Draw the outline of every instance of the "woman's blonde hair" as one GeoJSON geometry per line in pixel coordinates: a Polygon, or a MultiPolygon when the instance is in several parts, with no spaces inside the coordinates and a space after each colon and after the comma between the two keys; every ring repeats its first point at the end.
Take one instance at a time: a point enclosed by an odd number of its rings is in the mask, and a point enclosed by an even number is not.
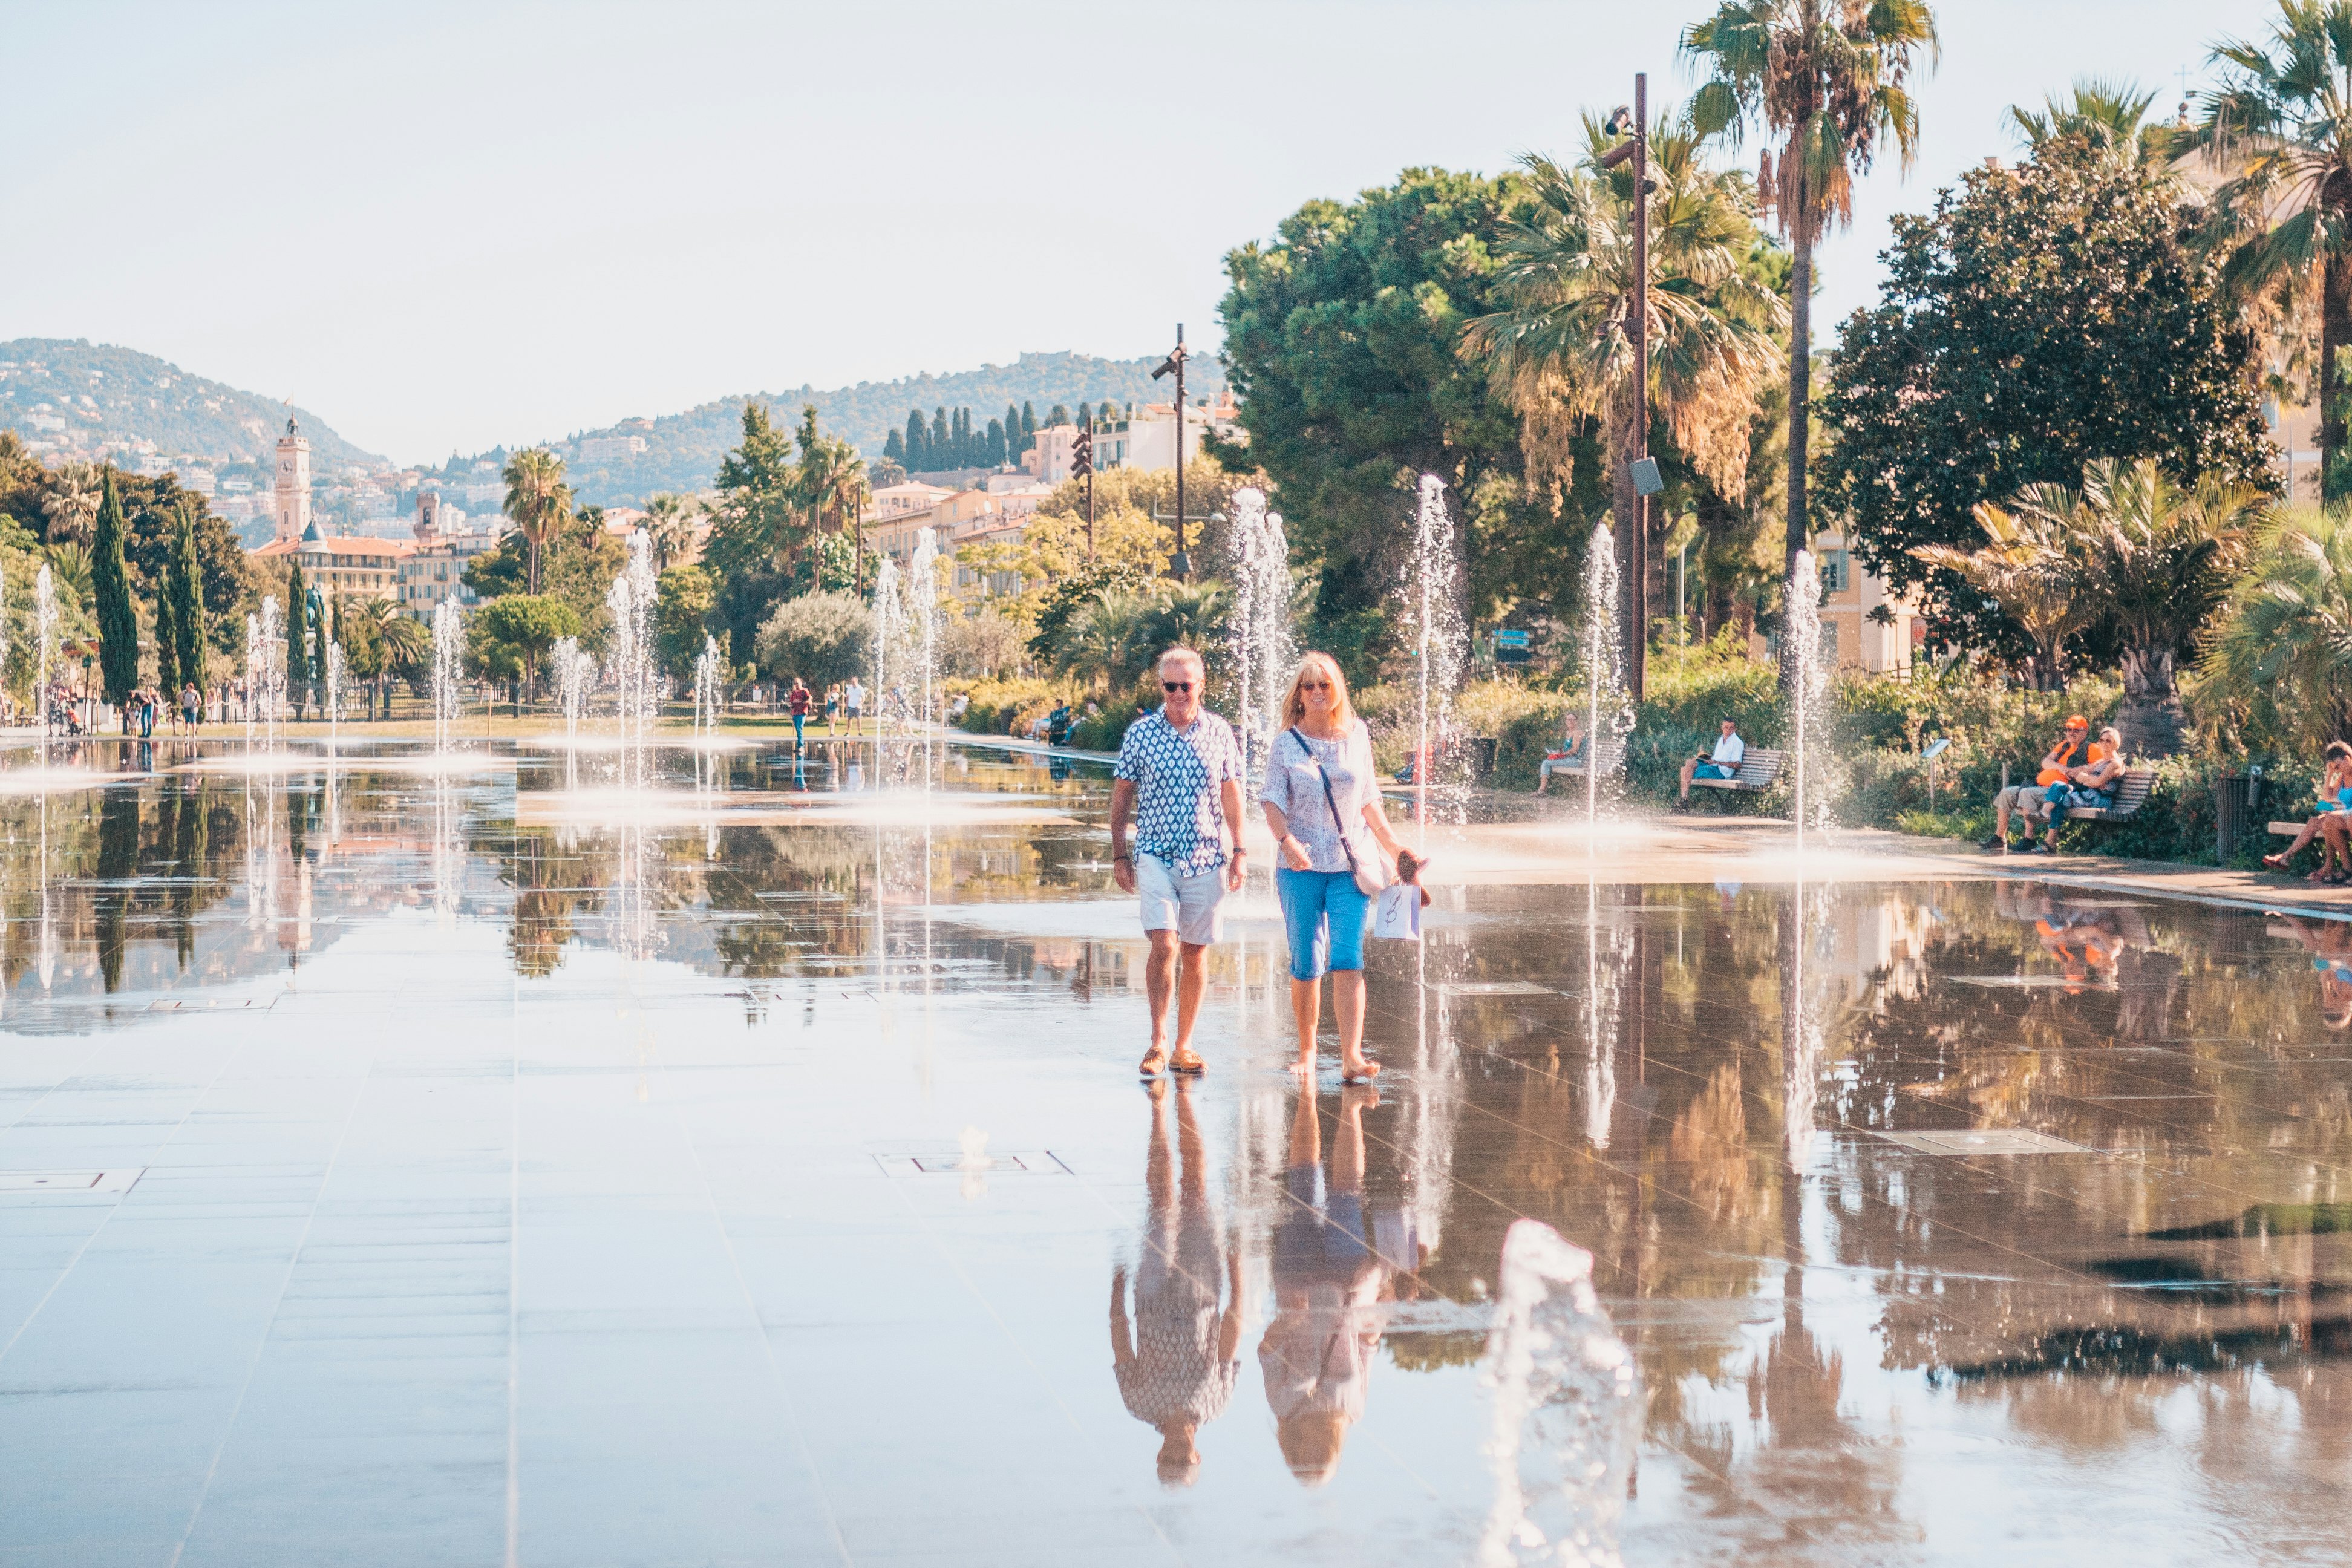
{"type": "Polygon", "coordinates": [[[1333,694],[1332,717],[1343,728],[1351,724],[1356,717],[1349,698],[1345,677],[1332,657],[1320,651],[1311,651],[1303,656],[1279,707],[1280,721],[1285,728],[1302,723],[1306,710],[1300,684],[1311,673],[1320,673],[1330,681],[1333,694]]]}

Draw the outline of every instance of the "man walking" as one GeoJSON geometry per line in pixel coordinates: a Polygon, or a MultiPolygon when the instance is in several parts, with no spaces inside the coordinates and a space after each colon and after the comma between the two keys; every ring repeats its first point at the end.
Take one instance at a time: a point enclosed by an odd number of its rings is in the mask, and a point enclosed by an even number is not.
{"type": "Polygon", "coordinates": [[[1160,710],[1140,715],[1128,727],[1115,767],[1110,824],[1115,880],[1121,891],[1139,894],[1143,926],[1151,944],[1146,983],[1151,1019],[1151,1044],[1138,1070],[1148,1079],[1167,1069],[1195,1074],[1206,1068],[1191,1043],[1205,984],[1205,949],[1219,939],[1223,894],[1241,888],[1244,871],[1240,784],[1243,771],[1236,740],[1224,720],[1202,709],[1205,667],[1198,652],[1177,647],[1156,661],[1165,702],[1160,710]],[[1168,1051],[1167,1016],[1171,992],[1178,1002],[1173,1060],[1168,1051]],[[1130,816],[1135,823],[1134,853],[1127,846],[1130,816]]]}

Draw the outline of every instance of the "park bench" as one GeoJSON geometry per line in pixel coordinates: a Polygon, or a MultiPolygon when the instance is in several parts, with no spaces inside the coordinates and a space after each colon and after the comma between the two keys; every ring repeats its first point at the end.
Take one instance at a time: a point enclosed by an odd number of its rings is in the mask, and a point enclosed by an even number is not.
{"type": "MultiPolygon", "coordinates": [[[[1625,742],[1599,742],[1590,748],[1590,755],[1598,762],[1600,772],[1604,775],[1622,772],[1627,750],[1625,742]]],[[[1555,763],[1552,772],[1554,777],[1583,777],[1585,771],[1583,766],[1566,766],[1555,763]]]]}
{"type": "Polygon", "coordinates": [[[2153,769],[2129,769],[2118,783],[2115,805],[2107,807],[2067,808],[2066,822],[2116,822],[2126,820],[2135,816],[2149,796],[2155,776],[2153,769]]]}
{"type": "Polygon", "coordinates": [[[1733,777],[1727,779],[1698,777],[1692,780],[1693,785],[1713,789],[1751,793],[1768,790],[1777,780],[1784,766],[1786,754],[1783,751],[1749,748],[1745,752],[1741,764],[1733,777]]]}

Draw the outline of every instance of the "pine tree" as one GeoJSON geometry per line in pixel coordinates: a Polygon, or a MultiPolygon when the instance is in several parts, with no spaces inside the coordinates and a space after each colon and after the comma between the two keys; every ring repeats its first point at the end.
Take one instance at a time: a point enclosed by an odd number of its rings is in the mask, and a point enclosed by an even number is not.
{"type": "Polygon", "coordinates": [[[910,410],[906,428],[904,465],[909,472],[927,471],[930,466],[928,460],[928,431],[919,410],[910,410]]]}
{"type": "Polygon", "coordinates": [[[285,618],[286,657],[285,666],[289,690],[299,710],[300,704],[299,693],[311,679],[309,654],[309,616],[306,589],[298,560],[289,559],[289,600],[285,618]]]}
{"type": "Polygon", "coordinates": [[[901,467],[905,467],[908,455],[899,432],[893,428],[887,435],[883,453],[884,460],[898,463],[901,467]]]}
{"type": "Polygon", "coordinates": [[[138,682],[139,656],[137,616],[131,591],[124,552],[127,528],[115,469],[110,465],[105,469],[102,497],[96,525],[90,572],[100,637],[103,689],[108,701],[121,709],[138,682]]]}
{"type": "Polygon", "coordinates": [[[205,652],[206,631],[200,562],[196,542],[194,505],[187,502],[181,509],[173,554],[167,564],[167,597],[172,608],[171,629],[176,643],[177,675],[182,681],[204,688],[207,675],[205,652]]]}

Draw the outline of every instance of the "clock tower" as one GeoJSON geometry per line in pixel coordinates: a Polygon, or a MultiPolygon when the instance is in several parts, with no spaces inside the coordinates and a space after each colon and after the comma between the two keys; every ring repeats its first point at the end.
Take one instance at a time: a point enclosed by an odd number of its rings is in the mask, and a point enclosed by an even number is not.
{"type": "Polygon", "coordinates": [[[283,542],[301,540],[310,524],[310,467],[309,441],[298,433],[296,422],[289,416],[284,435],[277,442],[277,466],[275,477],[275,540],[283,542]]]}

